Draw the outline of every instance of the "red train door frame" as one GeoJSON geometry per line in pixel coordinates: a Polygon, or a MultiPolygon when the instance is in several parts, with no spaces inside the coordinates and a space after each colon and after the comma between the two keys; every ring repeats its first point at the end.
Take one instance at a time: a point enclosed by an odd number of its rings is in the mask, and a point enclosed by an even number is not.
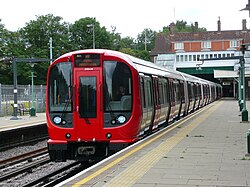
{"type": "Polygon", "coordinates": [[[77,134],[77,137],[79,141],[90,140],[95,141],[95,139],[100,138],[101,134],[102,125],[101,121],[103,121],[102,105],[101,98],[102,94],[101,93],[101,81],[100,77],[101,72],[98,70],[94,70],[89,68],[89,71],[75,70],[76,96],[76,112],[74,116],[74,122],[77,134]]]}

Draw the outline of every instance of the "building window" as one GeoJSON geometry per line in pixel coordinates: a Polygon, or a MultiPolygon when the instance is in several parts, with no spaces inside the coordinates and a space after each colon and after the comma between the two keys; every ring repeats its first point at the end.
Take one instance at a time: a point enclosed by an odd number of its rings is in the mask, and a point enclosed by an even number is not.
{"type": "Polygon", "coordinates": [[[174,49],[176,50],[180,50],[184,49],[184,43],[182,42],[178,42],[174,43],[174,49]]]}
{"type": "Polygon", "coordinates": [[[176,57],[176,61],[179,62],[180,60],[180,56],[178,54],[176,57]]]}
{"type": "Polygon", "coordinates": [[[180,55],[180,61],[183,62],[183,55],[180,55]]]}
{"type": "Polygon", "coordinates": [[[193,55],[193,61],[196,61],[196,55],[193,55]]]}
{"type": "Polygon", "coordinates": [[[208,49],[211,48],[211,41],[203,41],[202,44],[202,46],[200,46],[204,49],[208,49]]]}
{"type": "Polygon", "coordinates": [[[192,55],[189,55],[189,61],[192,61],[192,55]]]}
{"type": "Polygon", "coordinates": [[[230,47],[239,47],[240,41],[238,40],[230,40],[230,47]]]}

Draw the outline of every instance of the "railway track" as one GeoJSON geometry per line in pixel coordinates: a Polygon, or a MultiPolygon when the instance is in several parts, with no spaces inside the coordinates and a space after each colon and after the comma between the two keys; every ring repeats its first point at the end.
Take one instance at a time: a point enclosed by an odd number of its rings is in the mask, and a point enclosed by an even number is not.
{"type": "Polygon", "coordinates": [[[40,149],[23,154],[10,158],[4,160],[0,160],[0,185],[21,186],[32,186],[39,185],[48,186],[52,186],[61,182],[94,164],[94,162],[90,163],[83,163],[76,161],[72,162],[67,162],[63,164],[54,162],[51,162],[48,154],[47,147],[45,147],[40,149]],[[51,168],[57,168],[55,169],[49,169],[51,168]],[[46,172],[42,171],[46,169],[46,172]]]}
{"type": "Polygon", "coordinates": [[[0,161],[1,166],[0,169],[0,174],[1,174],[0,178],[0,182],[4,181],[11,178],[23,173],[31,171],[32,169],[50,162],[50,159],[48,153],[47,148],[43,148],[38,150],[33,151],[7,159],[0,161]]]}
{"type": "Polygon", "coordinates": [[[74,162],[69,164],[63,167],[52,172],[46,174],[46,175],[39,178],[28,183],[23,186],[26,187],[33,186],[37,185],[48,186],[53,186],[67,179],[85,169],[89,167],[91,165],[82,165],[80,162],[76,161],[74,162]]]}
{"type": "Polygon", "coordinates": [[[2,169],[6,167],[7,166],[15,164],[19,162],[22,162],[23,161],[32,159],[33,157],[40,156],[40,155],[48,153],[47,147],[43,147],[43,148],[35,150],[35,151],[28,152],[14,157],[9,158],[2,160],[0,160],[0,169],[2,169]]]}

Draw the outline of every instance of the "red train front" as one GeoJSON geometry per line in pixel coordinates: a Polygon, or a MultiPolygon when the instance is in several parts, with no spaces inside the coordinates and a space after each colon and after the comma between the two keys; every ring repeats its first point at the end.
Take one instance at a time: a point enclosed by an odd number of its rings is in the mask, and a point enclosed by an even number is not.
{"type": "Polygon", "coordinates": [[[66,54],[57,59],[50,67],[48,71],[47,98],[47,119],[49,136],[48,147],[51,159],[56,160],[76,159],[81,160],[97,159],[107,155],[111,144],[128,144],[137,140],[140,129],[139,125],[141,120],[141,104],[139,87],[140,83],[137,70],[133,65],[126,57],[119,53],[105,50],[83,50],[66,54]]]}

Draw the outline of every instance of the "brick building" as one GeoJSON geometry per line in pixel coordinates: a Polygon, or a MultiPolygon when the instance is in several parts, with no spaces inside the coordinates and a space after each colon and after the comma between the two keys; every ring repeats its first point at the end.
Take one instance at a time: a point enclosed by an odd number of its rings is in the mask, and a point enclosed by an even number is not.
{"type": "MultiPolygon", "coordinates": [[[[217,31],[198,31],[198,22],[195,22],[195,32],[175,32],[175,24],[171,23],[169,27],[170,29],[169,34],[159,33],[156,37],[154,49],[151,52],[151,57],[154,62],[165,67],[180,71],[209,80],[216,82],[220,82],[223,86],[224,92],[224,96],[232,96],[237,97],[237,80],[239,65],[239,60],[224,60],[227,57],[239,56],[243,55],[240,50],[242,43],[250,43],[250,30],[247,29],[246,24],[246,19],[242,20],[242,30],[230,30],[222,31],[220,18],[217,22],[217,31]],[[203,59],[211,59],[209,60],[201,61],[203,59]],[[216,58],[217,60],[211,60],[216,58]],[[223,58],[223,60],[218,60],[223,58]]],[[[250,83],[247,78],[246,84],[247,88],[246,91],[250,93],[250,83]]],[[[246,67],[248,67],[247,59],[246,61],[246,67]]],[[[247,71],[245,75],[248,75],[247,71]]]]}

